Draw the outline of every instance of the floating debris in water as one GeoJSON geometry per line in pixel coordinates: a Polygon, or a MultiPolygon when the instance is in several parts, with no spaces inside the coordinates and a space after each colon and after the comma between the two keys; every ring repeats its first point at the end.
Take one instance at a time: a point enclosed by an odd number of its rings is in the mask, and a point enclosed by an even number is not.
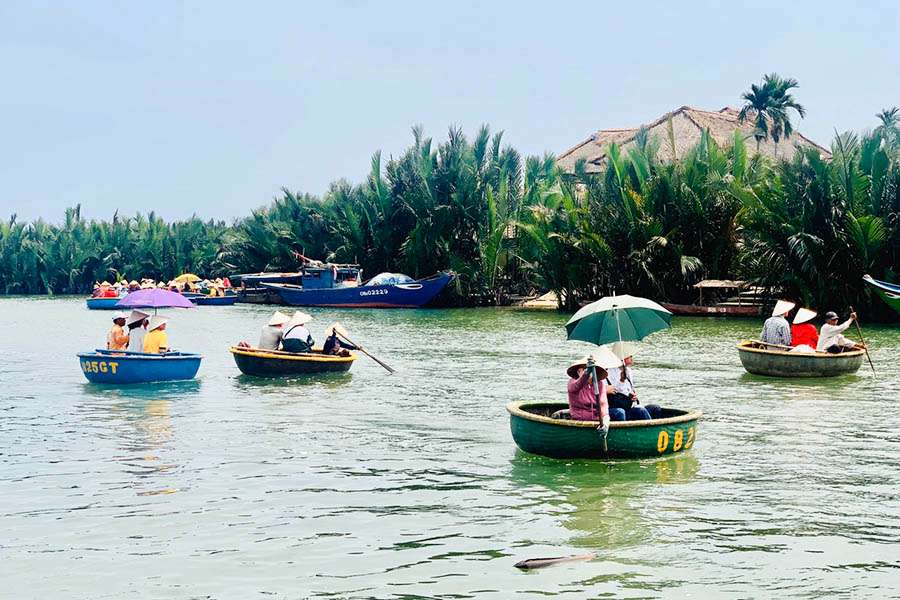
{"type": "Polygon", "coordinates": [[[567,556],[563,557],[537,558],[524,560],[513,565],[517,568],[524,570],[532,570],[569,562],[584,561],[593,560],[597,555],[593,553],[567,556]]]}

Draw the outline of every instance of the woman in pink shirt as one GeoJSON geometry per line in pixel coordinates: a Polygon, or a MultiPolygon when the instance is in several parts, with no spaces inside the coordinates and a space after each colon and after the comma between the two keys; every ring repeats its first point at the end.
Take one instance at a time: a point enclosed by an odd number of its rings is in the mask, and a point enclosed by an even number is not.
{"type": "Polygon", "coordinates": [[[599,402],[594,393],[592,380],[589,369],[587,368],[589,359],[583,359],[572,364],[566,371],[570,378],[568,385],[568,396],[571,419],[585,421],[599,421],[604,428],[608,428],[610,420],[607,396],[606,371],[600,367],[596,367],[599,384],[599,402]]]}

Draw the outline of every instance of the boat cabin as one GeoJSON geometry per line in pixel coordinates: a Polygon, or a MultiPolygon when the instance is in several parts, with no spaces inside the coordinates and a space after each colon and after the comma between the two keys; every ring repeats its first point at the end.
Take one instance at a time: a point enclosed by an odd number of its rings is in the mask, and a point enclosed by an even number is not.
{"type": "Polygon", "coordinates": [[[355,287],[360,284],[361,269],[355,265],[332,265],[321,267],[304,267],[301,273],[301,284],[304,289],[327,289],[332,288],[355,287]]]}

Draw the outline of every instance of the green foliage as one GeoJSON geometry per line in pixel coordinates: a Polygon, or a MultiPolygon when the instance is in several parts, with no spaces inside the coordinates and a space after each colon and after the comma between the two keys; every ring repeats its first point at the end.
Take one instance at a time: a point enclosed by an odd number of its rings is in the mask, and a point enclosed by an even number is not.
{"type": "MultiPolygon", "coordinates": [[[[277,199],[231,225],[197,218],[168,224],[153,213],[101,221],[85,221],[78,206],[67,211],[61,224],[21,223],[14,216],[0,224],[0,293],[85,293],[96,280],[147,276],[165,280],[185,270],[211,276],[260,271],[296,270],[301,256],[361,265],[367,276],[382,271],[401,271],[417,278],[450,268],[459,275],[447,301],[462,305],[503,303],[509,295],[556,292],[567,309],[610,293],[629,293],[681,303],[696,299],[692,285],[702,278],[746,279],[820,309],[849,305],[890,314],[859,282],[863,273],[892,280],[900,257],[900,161],[897,108],[879,113],[879,125],[870,134],[836,134],[829,161],[812,149],[798,150],[791,161],[767,159],[749,151],[740,129],[722,147],[705,131],[697,144],[667,164],[656,156],[661,144],[675,145],[641,130],[627,150],[611,144],[599,169],[580,161],[571,172],[562,172],[551,155],[524,159],[484,125],[470,141],[457,127],[449,130],[446,141],[436,144],[415,127],[411,147],[385,164],[380,153],[374,154],[369,174],[360,185],[337,180],[321,198],[284,189],[277,199]]],[[[802,111],[788,93],[797,83],[771,75],[749,93],[746,115],[764,114],[768,135],[788,137],[791,131],[786,109],[802,111]]]]}

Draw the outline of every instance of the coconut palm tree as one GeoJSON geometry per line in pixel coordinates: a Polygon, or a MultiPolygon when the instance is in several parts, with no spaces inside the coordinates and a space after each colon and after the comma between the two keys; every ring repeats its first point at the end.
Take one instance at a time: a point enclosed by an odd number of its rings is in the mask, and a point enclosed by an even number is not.
{"type": "Polygon", "coordinates": [[[782,137],[789,138],[793,131],[789,110],[795,110],[802,119],[805,115],[805,108],[796,101],[790,91],[799,86],[797,80],[792,78],[782,78],[775,73],[765,75],[760,85],[752,84],[750,90],[741,96],[745,103],[739,114],[739,120],[743,122],[748,119],[753,119],[754,125],[754,135],[758,153],[761,142],[771,136],[775,144],[777,153],[777,145],[782,137]]]}

